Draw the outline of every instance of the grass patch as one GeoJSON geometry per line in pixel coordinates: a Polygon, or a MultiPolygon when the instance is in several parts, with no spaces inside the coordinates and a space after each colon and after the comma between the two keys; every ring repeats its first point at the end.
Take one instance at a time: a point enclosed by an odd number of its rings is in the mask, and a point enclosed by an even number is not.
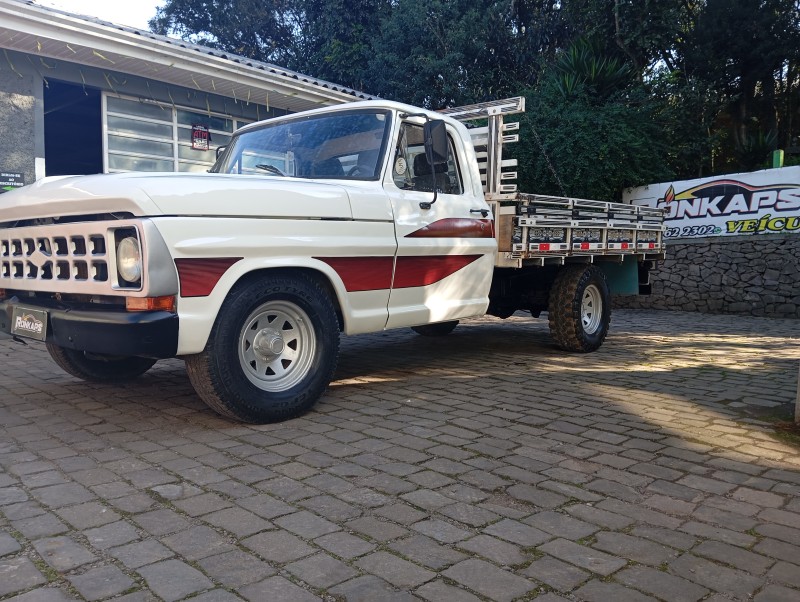
{"type": "Polygon", "coordinates": [[[32,556],[30,559],[34,565],[42,574],[46,578],[48,583],[62,579],[60,573],[38,556],[32,556]]]}
{"type": "Polygon", "coordinates": [[[800,424],[794,423],[794,403],[773,408],[758,409],[754,408],[748,408],[746,414],[750,417],[758,419],[768,423],[773,427],[774,431],[770,435],[775,439],[785,444],[800,447],[800,424]]]}
{"type": "Polygon", "coordinates": [[[528,557],[528,560],[524,561],[529,564],[535,561],[540,559],[546,555],[534,546],[529,547],[524,547],[521,549],[522,553],[528,557]]]}
{"type": "Polygon", "coordinates": [[[797,424],[793,422],[777,422],[774,424],[775,428],[775,432],[772,434],[774,438],[784,443],[798,447],[800,447],[800,424],[797,424]]]}

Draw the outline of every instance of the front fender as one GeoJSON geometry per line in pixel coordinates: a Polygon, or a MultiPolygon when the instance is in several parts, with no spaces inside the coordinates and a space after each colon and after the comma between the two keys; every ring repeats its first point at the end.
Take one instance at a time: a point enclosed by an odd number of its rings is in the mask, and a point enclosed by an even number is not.
{"type": "Polygon", "coordinates": [[[216,319],[228,294],[239,281],[254,274],[268,277],[270,271],[279,270],[294,270],[312,272],[327,280],[335,295],[334,303],[339,307],[343,318],[345,332],[352,334],[359,329],[366,331],[383,328],[386,321],[386,310],[385,306],[367,313],[353,306],[340,277],[326,263],[310,258],[288,257],[274,257],[238,261],[225,272],[208,296],[179,298],[178,309],[180,320],[180,329],[178,345],[178,355],[187,355],[201,352],[205,347],[216,319]],[[369,321],[368,313],[375,314],[369,321]],[[372,324],[364,324],[365,319],[372,324]]]}
{"type": "Polygon", "coordinates": [[[178,355],[198,353],[205,347],[215,320],[228,294],[240,280],[254,273],[268,274],[269,270],[280,269],[312,271],[328,281],[342,315],[345,333],[350,334],[380,330],[386,326],[389,289],[348,291],[341,277],[332,266],[315,257],[393,257],[396,249],[393,224],[389,222],[374,222],[225,218],[162,218],[154,220],[172,253],[174,260],[235,259],[206,295],[200,296],[178,296],[180,323],[178,355]]]}

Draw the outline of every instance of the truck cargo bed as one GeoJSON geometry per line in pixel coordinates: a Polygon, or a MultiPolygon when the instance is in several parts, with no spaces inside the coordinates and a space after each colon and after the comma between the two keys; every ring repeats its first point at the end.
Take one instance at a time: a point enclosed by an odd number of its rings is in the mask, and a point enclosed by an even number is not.
{"type": "Polygon", "coordinates": [[[565,197],[559,197],[521,193],[487,195],[487,199],[494,212],[498,252],[498,265],[510,267],[508,261],[537,259],[564,260],[570,257],[644,255],[647,260],[664,258],[664,227],[663,214],[660,210],[639,206],[565,197]]]}

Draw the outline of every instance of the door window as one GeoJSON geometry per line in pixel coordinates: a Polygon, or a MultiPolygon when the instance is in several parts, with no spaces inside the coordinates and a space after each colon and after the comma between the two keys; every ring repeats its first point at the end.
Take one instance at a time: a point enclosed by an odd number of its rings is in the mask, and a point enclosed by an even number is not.
{"type": "Polygon", "coordinates": [[[392,168],[394,182],[400,189],[427,192],[433,192],[435,188],[439,193],[463,195],[463,185],[452,139],[448,134],[448,156],[447,163],[433,166],[428,163],[424,147],[423,126],[410,123],[404,123],[401,128],[392,168]]]}

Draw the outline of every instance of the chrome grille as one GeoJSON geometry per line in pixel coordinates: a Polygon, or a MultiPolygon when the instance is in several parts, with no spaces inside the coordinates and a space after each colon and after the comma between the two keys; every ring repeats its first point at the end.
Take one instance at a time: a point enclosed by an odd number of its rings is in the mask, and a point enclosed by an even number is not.
{"type": "Polygon", "coordinates": [[[94,222],[21,227],[0,230],[0,288],[55,292],[98,294],[108,294],[118,288],[114,252],[114,231],[123,228],[132,228],[132,222],[114,221],[116,222],[94,222]]]}

